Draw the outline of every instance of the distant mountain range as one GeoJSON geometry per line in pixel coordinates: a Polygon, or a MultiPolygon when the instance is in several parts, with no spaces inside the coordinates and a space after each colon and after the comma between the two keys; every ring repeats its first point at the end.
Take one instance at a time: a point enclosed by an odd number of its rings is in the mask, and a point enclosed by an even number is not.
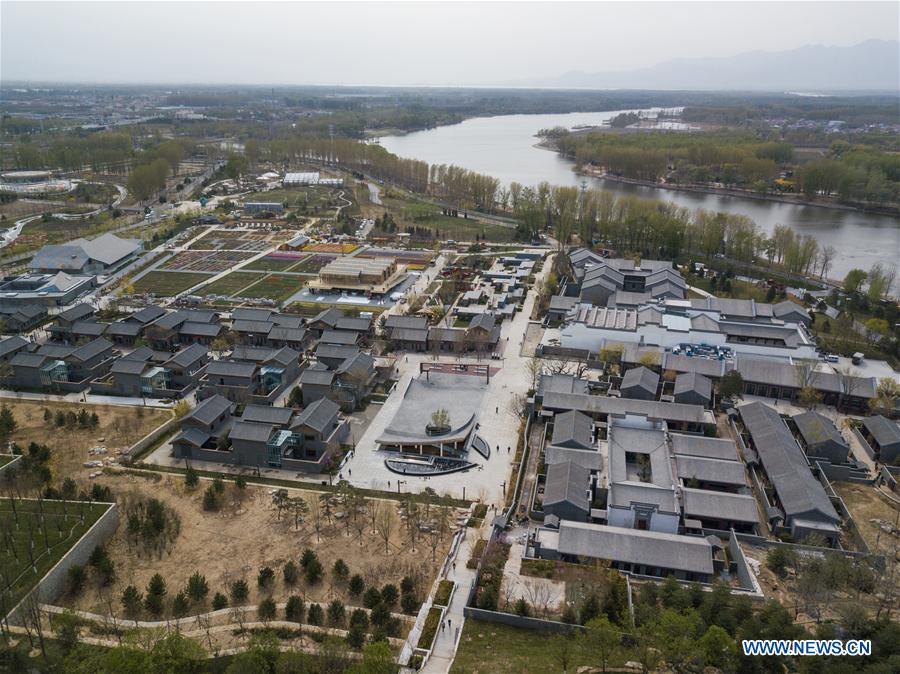
{"type": "Polygon", "coordinates": [[[853,46],[841,47],[813,45],[777,52],[753,51],[732,56],[676,59],[638,70],[618,72],[568,72],[558,77],[515,82],[516,86],[593,89],[738,90],[812,92],[863,91],[900,91],[900,44],[896,41],[870,40],[853,46]]]}

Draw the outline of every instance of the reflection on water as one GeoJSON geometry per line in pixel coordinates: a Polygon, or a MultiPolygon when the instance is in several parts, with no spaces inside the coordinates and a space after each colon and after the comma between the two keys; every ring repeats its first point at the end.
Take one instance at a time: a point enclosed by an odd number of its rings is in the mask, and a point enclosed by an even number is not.
{"type": "MultiPolygon", "coordinates": [[[[554,153],[536,147],[536,132],[543,128],[599,125],[623,111],[550,115],[512,115],[468,120],[459,124],[400,136],[381,138],[382,146],[398,155],[438,164],[454,164],[499,178],[505,184],[515,181],[525,185],[533,185],[543,181],[563,185],[580,185],[583,179],[572,171],[572,163],[554,153]]],[[[743,198],[657,189],[587,178],[588,183],[617,193],[671,201],[680,206],[743,214],[751,218],[766,232],[771,232],[776,224],[787,224],[799,233],[814,236],[822,247],[832,245],[839,253],[830,270],[831,277],[842,277],[850,268],[859,267],[866,269],[876,262],[895,265],[900,259],[900,219],[888,216],[743,198]]]]}

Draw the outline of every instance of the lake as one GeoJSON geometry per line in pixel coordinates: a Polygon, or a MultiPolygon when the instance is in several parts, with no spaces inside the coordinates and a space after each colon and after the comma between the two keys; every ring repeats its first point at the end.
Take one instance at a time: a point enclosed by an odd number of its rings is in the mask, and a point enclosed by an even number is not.
{"type": "MultiPolygon", "coordinates": [[[[404,135],[381,137],[381,145],[399,156],[423,160],[433,164],[453,164],[498,178],[506,185],[514,181],[526,185],[535,185],[542,181],[560,185],[580,185],[585,178],[574,173],[573,163],[554,152],[535,147],[537,130],[559,126],[599,125],[625,110],[605,112],[531,115],[512,115],[470,119],[458,124],[404,135]]],[[[829,271],[830,277],[841,278],[853,267],[868,269],[876,262],[895,266],[900,258],[900,219],[890,216],[758,200],[747,198],[658,189],[587,178],[588,184],[623,195],[632,195],[670,201],[680,206],[743,214],[753,219],[763,231],[772,232],[776,224],[789,224],[797,233],[815,236],[821,248],[830,244],[839,252],[829,271]]]]}

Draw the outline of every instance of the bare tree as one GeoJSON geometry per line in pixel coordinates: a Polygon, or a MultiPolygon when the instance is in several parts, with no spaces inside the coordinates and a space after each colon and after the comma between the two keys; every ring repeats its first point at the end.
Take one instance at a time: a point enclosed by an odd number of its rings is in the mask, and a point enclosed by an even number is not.
{"type": "Polygon", "coordinates": [[[322,525],[322,512],[319,498],[313,497],[308,503],[309,515],[316,532],[317,538],[317,542],[320,541],[320,533],[322,525]]]}
{"type": "Polygon", "coordinates": [[[829,268],[837,253],[836,249],[832,246],[828,245],[821,249],[819,255],[819,259],[821,267],[820,278],[823,278],[827,277],[828,268],[829,268]]]}
{"type": "Polygon", "coordinates": [[[544,369],[544,364],[539,358],[532,356],[525,359],[524,368],[529,384],[529,389],[536,390],[544,369]]]}
{"type": "Polygon", "coordinates": [[[375,519],[375,526],[378,534],[384,542],[385,546],[385,554],[388,554],[390,539],[394,529],[395,519],[395,515],[392,504],[383,501],[378,504],[378,512],[375,519]]]}

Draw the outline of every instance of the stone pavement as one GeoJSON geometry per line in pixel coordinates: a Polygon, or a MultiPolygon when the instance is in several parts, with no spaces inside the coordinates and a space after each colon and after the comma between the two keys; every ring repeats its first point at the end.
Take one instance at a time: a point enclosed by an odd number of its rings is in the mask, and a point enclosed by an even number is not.
{"type": "Polygon", "coordinates": [[[444,577],[457,583],[449,608],[445,613],[445,626],[437,632],[431,656],[421,671],[425,674],[444,674],[449,671],[455,655],[465,618],[463,612],[469,591],[475,579],[475,570],[465,567],[470,551],[482,533],[481,529],[468,528],[464,540],[458,547],[454,556],[448,559],[447,573],[444,577]]]}

